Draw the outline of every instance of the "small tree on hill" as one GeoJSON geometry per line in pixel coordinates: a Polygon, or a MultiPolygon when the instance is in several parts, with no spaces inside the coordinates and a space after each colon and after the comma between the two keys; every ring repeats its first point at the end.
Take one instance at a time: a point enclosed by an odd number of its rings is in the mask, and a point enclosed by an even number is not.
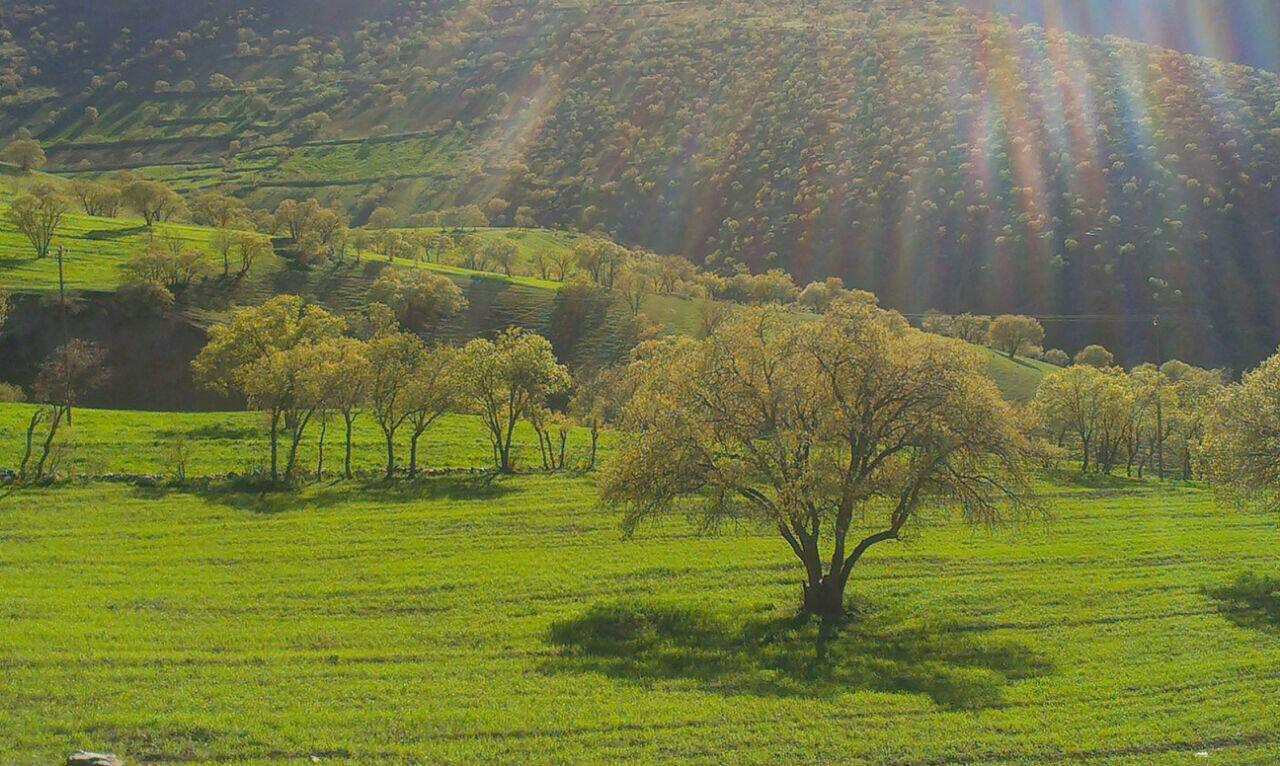
{"type": "Polygon", "coordinates": [[[378,207],[372,211],[368,219],[368,228],[380,230],[388,229],[393,227],[397,218],[397,214],[394,209],[387,207],[378,207]]]}
{"type": "Polygon", "coordinates": [[[189,205],[192,219],[195,223],[219,229],[229,229],[243,226],[249,215],[247,205],[240,199],[216,192],[208,191],[194,195],[190,200],[189,205]]]}
{"type": "Polygon", "coordinates": [[[606,239],[591,237],[580,239],[575,245],[573,251],[578,266],[588,273],[594,283],[606,289],[611,289],[616,276],[626,262],[629,255],[626,249],[606,239]]]}
{"type": "Polygon", "coordinates": [[[564,282],[577,258],[575,251],[565,248],[560,248],[550,252],[548,257],[550,262],[555,268],[555,280],[564,282]]]}
{"type": "Polygon", "coordinates": [[[3,152],[4,160],[13,164],[18,165],[21,170],[28,173],[38,170],[46,164],[47,160],[45,153],[39,143],[31,139],[17,139],[7,145],[3,152]]]}
{"type": "Polygon", "coordinates": [[[1094,344],[1085,347],[1075,354],[1074,363],[1078,365],[1104,369],[1114,365],[1114,355],[1101,345],[1094,344]]]}
{"type": "Polygon", "coordinates": [[[897,539],[922,506],[932,503],[957,505],[968,520],[989,524],[1026,500],[1022,483],[1023,441],[1013,425],[1014,416],[984,372],[982,360],[970,349],[949,340],[905,328],[898,318],[859,301],[843,300],[813,322],[798,323],[779,307],[743,310],[703,341],[683,341],[637,363],[638,388],[622,419],[626,438],[601,483],[603,500],[624,510],[624,529],[631,533],[645,520],[680,510],[711,524],[730,520],[753,521],[784,539],[804,569],[803,609],[821,618],[825,636],[845,619],[844,592],[856,564],[873,545],[897,539]]]}
{"type": "Polygon", "coordinates": [[[113,217],[117,214],[121,201],[120,189],[115,185],[80,179],[76,179],[71,185],[72,193],[80,204],[86,215],[109,217],[113,217]]]}
{"type": "Polygon", "coordinates": [[[1042,356],[1042,360],[1049,364],[1059,367],[1066,367],[1071,363],[1071,359],[1066,352],[1056,348],[1045,351],[1042,356]]]}
{"type": "Polygon", "coordinates": [[[512,327],[493,340],[475,338],[463,348],[458,365],[458,390],[461,397],[480,414],[490,440],[496,468],[505,474],[513,471],[512,440],[517,423],[536,407],[544,406],[550,396],[568,389],[571,382],[567,369],[556,361],[550,342],[544,337],[512,327]]]}
{"type": "Polygon", "coordinates": [[[439,322],[450,318],[466,308],[468,303],[461,290],[453,280],[445,276],[423,269],[386,268],[369,288],[368,297],[370,302],[381,303],[391,308],[399,322],[407,329],[418,332],[432,328],[439,322]]]}
{"type": "Polygon", "coordinates": [[[270,255],[274,252],[271,243],[263,237],[248,233],[240,233],[235,239],[235,248],[239,255],[239,266],[237,277],[244,277],[260,259],[270,255]]]}
{"type": "Polygon", "coordinates": [[[987,342],[991,320],[989,316],[964,313],[951,318],[949,335],[967,342],[977,345],[987,342]]]}
{"type": "Polygon", "coordinates": [[[129,182],[121,188],[121,200],[124,205],[142,217],[147,227],[151,227],[157,222],[167,220],[178,215],[185,205],[179,195],[162,182],[144,179],[137,179],[129,182]]]}
{"type": "Polygon", "coordinates": [[[30,243],[38,260],[48,256],[53,240],[69,207],[69,201],[57,188],[47,184],[41,184],[32,189],[30,193],[24,194],[15,199],[6,212],[6,217],[30,243]]]}
{"type": "Polygon", "coordinates": [[[127,283],[149,283],[161,286],[173,293],[180,292],[189,287],[194,280],[207,272],[209,265],[204,255],[198,251],[181,246],[170,248],[153,240],[130,256],[122,266],[127,283]]]}
{"type": "Polygon", "coordinates": [[[482,257],[485,263],[501,269],[508,276],[512,276],[514,267],[519,263],[519,250],[513,242],[504,238],[492,240],[485,244],[482,257]]]}
{"type": "Polygon", "coordinates": [[[1041,345],[1044,339],[1044,328],[1035,318],[1022,315],[1001,315],[992,321],[988,329],[988,340],[992,347],[1003,352],[1011,359],[1041,345]]]}

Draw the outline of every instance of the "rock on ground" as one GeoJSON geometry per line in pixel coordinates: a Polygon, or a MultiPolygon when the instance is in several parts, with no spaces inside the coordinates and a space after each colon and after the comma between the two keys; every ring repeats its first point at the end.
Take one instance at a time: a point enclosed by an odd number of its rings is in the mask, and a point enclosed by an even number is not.
{"type": "Polygon", "coordinates": [[[79,751],[69,756],[66,762],[67,766],[122,766],[122,761],[116,756],[112,754],[83,751],[79,751]]]}

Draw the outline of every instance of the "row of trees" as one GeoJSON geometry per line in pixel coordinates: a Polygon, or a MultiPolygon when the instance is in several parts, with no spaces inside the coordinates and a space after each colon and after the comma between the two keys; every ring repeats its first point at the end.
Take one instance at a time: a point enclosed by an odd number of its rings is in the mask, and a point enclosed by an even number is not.
{"type": "Polygon", "coordinates": [[[1081,470],[1111,473],[1123,464],[1126,474],[1142,476],[1149,472],[1163,479],[1171,468],[1186,481],[1192,478],[1201,461],[1201,447],[1206,422],[1223,395],[1225,383],[1223,371],[1200,369],[1176,360],[1161,365],[1143,364],[1127,372],[1121,368],[1080,363],[1048,375],[1039,386],[1032,408],[1033,421],[1047,441],[1077,457],[1081,470]]]}
{"type": "Polygon", "coordinates": [[[490,339],[478,338],[459,348],[446,345],[427,346],[418,335],[401,329],[391,308],[375,302],[362,322],[365,338],[347,336],[348,321],[294,296],[278,296],[262,305],[236,311],[227,323],[212,329],[209,342],[192,363],[197,380],[218,393],[242,395],[251,406],[266,412],[269,425],[271,480],[294,480],[298,475],[298,449],[313,423],[321,422],[319,450],[323,462],[325,426],[330,416],[340,416],[344,425],[344,475],[351,477],[352,427],[357,417],[368,416],[376,422],[384,438],[386,452],[385,475],[391,479],[397,471],[396,436],[407,430],[409,438],[408,475],[418,473],[418,442],[443,413],[454,411],[479,414],[489,437],[495,468],[503,473],[514,470],[513,435],[519,422],[532,422],[542,448],[548,399],[569,390],[569,371],[557,362],[547,339],[515,328],[490,339]]]}

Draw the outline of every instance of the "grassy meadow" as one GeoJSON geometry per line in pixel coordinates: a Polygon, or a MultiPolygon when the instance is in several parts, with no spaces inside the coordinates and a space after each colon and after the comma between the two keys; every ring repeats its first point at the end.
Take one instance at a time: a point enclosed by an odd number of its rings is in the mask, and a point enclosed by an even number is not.
{"type": "MultiPolygon", "coordinates": [[[[1222,507],[1202,488],[1051,473],[1041,483],[1047,517],[1014,527],[979,531],[931,517],[901,543],[879,546],[860,564],[850,591],[863,614],[820,663],[813,652],[813,629],[794,624],[799,569],[775,536],[747,527],[705,536],[678,519],[623,539],[616,514],[597,506],[593,475],[528,473],[487,483],[458,471],[409,483],[323,481],[296,493],[242,492],[220,481],[149,487],[119,482],[80,481],[22,491],[0,502],[0,608],[5,630],[0,646],[0,763],[46,765],[79,746],[111,750],[133,763],[535,764],[598,763],[1136,764],[1197,762],[1203,750],[1215,764],[1261,764],[1280,759],[1279,632],[1273,603],[1241,608],[1232,589],[1240,573],[1274,574],[1276,518],[1222,507]]],[[[180,415],[83,411],[76,413],[77,460],[106,460],[122,470],[163,472],[163,446],[175,431],[199,437],[189,469],[192,474],[231,471],[265,455],[260,422],[249,414],[180,415]]],[[[475,420],[458,415],[424,438],[429,466],[484,465],[488,448],[475,420]]],[[[12,463],[22,406],[0,406],[1,465],[12,463]]],[[[381,457],[368,421],[357,438],[360,465],[373,469],[381,457]]],[[[586,449],[576,433],[570,451],[586,449]]]]}

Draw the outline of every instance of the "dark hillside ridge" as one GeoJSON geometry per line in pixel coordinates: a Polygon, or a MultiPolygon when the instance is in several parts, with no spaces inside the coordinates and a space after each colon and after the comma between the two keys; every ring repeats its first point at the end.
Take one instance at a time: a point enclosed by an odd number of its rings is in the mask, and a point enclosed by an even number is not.
{"type": "Polygon", "coordinates": [[[1008,15],[1018,22],[1033,23],[1091,36],[1117,35],[1168,47],[1191,54],[1215,58],[1280,72],[1280,4],[1272,0],[1106,0],[1100,3],[1081,0],[961,0],[973,9],[1008,15]]]}
{"type": "Polygon", "coordinates": [[[834,275],[904,312],[1033,313],[1045,322],[1052,347],[1104,342],[1127,364],[1170,357],[1244,370],[1274,350],[1280,336],[1280,76],[1110,36],[1105,39],[1023,26],[942,0],[705,3],[419,2],[260,3],[208,0],[147,18],[145,3],[107,3],[112,20],[168,33],[109,34],[92,22],[97,4],[56,0],[54,16],[90,19],[91,34],[59,21],[34,25],[60,46],[36,45],[14,9],[0,14],[15,38],[4,54],[21,83],[0,72],[0,137],[25,126],[50,147],[50,169],[70,176],[123,168],[166,178],[183,190],[222,187],[261,207],[310,195],[345,208],[357,225],[378,205],[395,209],[407,226],[415,213],[475,203],[503,226],[522,213],[541,227],[599,230],[623,242],[684,256],[716,270],[786,268],[799,283],[834,275]]]}
{"type": "MultiPolygon", "coordinates": [[[[115,293],[85,292],[73,295],[68,307],[65,337],[86,339],[105,348],[109,382],[91,392],[82,404],[93,407],[177,411],[221,410],[241,406],[243,402],[206,391],[194,382],[189,365],[208,340],[207,327],[233,305],[251,305],[273,293],[298,294],[352,317],[364,306],[364,293],[384,264],[369,263],[321,272],[281,271],[268,282],[228,292],[213,280],[192,287],[179,310],[137,310],[115,293]]],[[[550,338],[557,357],[575,369],[593,369],[616,361],[627,349],[625,310],[609,295],[596,290],[547,290],[509,282],[500,278],[455,277],[468,300],[468,309],[428,334],[430,340],[462,343],[477,336],[491,336],[510,326],[520,326],[550,338]]],[[[13,309],[0,337],[1,381],[29,388],[43,360],[64,340],[64,325],[55,295],[23,294],[13,297],[13,309]]]]}

